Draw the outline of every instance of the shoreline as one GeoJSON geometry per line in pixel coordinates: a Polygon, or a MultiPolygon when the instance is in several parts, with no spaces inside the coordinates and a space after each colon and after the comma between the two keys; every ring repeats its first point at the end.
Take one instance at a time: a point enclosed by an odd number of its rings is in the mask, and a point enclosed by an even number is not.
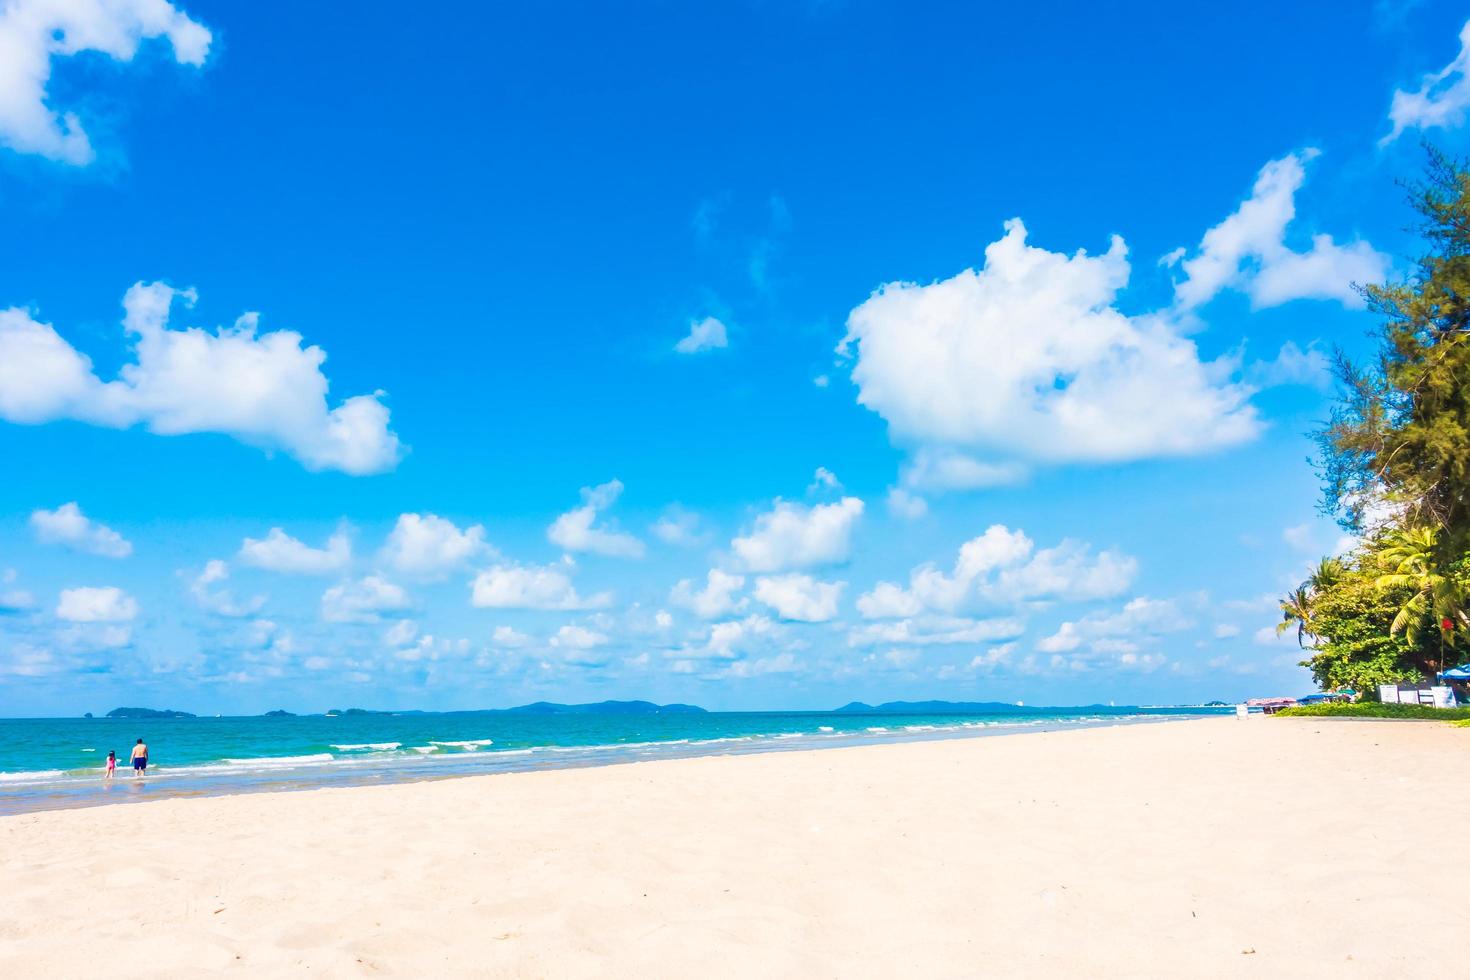
{"type": "Polygon", "coordinates": [[[0,817],[0,975],[22,977],[88,974],[104,954],[110,976],[182,977],[229,970],[252,976],[300,975],[801,976],[1259,976],[1263,969],[1360,977],[1446,976],[1454,946],[1415,937],[1454,935],[1470,854],[1434,847],[1431,867],[1413,827],[1453,826],[1470,805],[1470,786],[1441,774],[1462,771],[1470,732],[1448,726],[1318,725],[1315,719],[1248,719],[1035,732],[1034,737],[952,739],[535,772],[392,785],[153,801],[149,805],[78,809],[0,817]]]}
{"type": "Polygon", "coordinates": [[[927,724],[880,726],[856,732],[774,734],[762,737],[666,740],[644,743],[561,746],[376,760],[368,756],[333,759],[339,766],[319,763],[298,768],[272,765],[270,756],[258,760],[268,766],[261,772],[218,773],[219,766],[159,768],[137,779],[120,763],[117,776],[108,784],[99,775],[75,776],[49,794],[43,789],[30,789],[23,778],[0,784],[0,819],[21,814],[130,805],[172,799],[193,799],[276,793],[310,792],[318,789],[397,785],[517,773],[585,769],[658,761],[856,748],[865,746],[968,739],[1208,719],[1219,715],[1204,714],[1084,716],[1074,719],[979,721],[968,718],[948,726],[927,724]]]}

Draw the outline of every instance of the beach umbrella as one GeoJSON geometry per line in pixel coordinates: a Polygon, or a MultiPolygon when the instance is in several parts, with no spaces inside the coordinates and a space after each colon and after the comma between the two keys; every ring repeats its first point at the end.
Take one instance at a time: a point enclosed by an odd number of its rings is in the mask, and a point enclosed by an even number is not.
{"type": "Polygon", "coordinates": [[[1443,671],[1440,676],[1445,679],[1456,680],[1470,680],[1470,662],[1463,665],[1443,671]]]}

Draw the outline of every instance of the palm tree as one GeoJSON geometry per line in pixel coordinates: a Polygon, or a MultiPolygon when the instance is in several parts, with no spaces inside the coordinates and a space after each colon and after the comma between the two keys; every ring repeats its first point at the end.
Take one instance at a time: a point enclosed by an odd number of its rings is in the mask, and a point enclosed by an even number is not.
{"type": "Polygon", "coordinates": [[[1313,595],[1334,586],[1347,573],[1347,567],[1344,561],[1338,557],[1323,557],[1309,577],[1305,584],[1313,595]]]}
{"type": "Polygon", "coordinates": [[[1409,643],[1417,645],[1423,620],[1430,614],[1439,626],[1442,647],[1456,645],[1456,628],[1470,625],[1465,606],[1465,585],[1444,569],[1438,558],[1438,532],[1433,526],[1395,530],[1386,534],[1376,559],[1383,571],[1376,580],[1378,588],[1408,588],[1413,594],[1403,603],[1391,625],[1392,634],[1404,633],[1409,643]]]}
{"type": "Polygon", "coordinates": [[[1278,603],[1282,614],[1282,621],[1275,626],[1277,635],[1284,634],[1295,626],[1297,633],[1299,646],[1305,648],[1305,636],[1313,634],[1311,629],[1312,615],[1312,595],[1308,584],[1304,583],[1288,594],[1278,603]]]}
{"type": "Polygon", "coordinates": [[[1313,601],[1317,595],[1334,585],[1347,571],[1345,563],[1338,557],[1325,557],[1320,561],[1307,580],[1278,602],[1283,618],[1276,628],[1278,636],[1296,627],[1299,646],[1305,647],[1305,636],[1316,637],[1312,629],[1313,615],[1313,601]]]}

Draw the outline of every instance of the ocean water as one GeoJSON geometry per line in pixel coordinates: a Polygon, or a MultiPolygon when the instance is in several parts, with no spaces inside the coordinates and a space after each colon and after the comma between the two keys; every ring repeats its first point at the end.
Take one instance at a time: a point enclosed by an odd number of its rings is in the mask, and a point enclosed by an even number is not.
{"type": "Polygon", "coordinates": [[[1142,722],[1227,712],[1231,709],[1090,707],[946,714],[803,712],[741,712],[559,715],[549,716],[501,712],[426,713],[285,717],[228,717],[160,720],[83,719],[0,719],[0,815],[163,798],[407,781],[476,774],[600,765],[668,758],[829,747],[1142,722]],[[150,748],[147,777],[135,780],[127,762],[133,743],[141,736],[150,748]],[[111,784],[100,779],[109,749],[118,752],[118,772],[111,784]]]}

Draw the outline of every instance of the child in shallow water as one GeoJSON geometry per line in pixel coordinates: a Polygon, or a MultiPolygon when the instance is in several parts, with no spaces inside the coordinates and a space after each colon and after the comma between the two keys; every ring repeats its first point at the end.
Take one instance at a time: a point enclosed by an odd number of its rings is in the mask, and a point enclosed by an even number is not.
{"type": "Polygon", "coordinates": [[[104,779],[109,780],[113,778],[116,766],[116,756],[115,751],[109,751],[106,762],[104,779]]]}

